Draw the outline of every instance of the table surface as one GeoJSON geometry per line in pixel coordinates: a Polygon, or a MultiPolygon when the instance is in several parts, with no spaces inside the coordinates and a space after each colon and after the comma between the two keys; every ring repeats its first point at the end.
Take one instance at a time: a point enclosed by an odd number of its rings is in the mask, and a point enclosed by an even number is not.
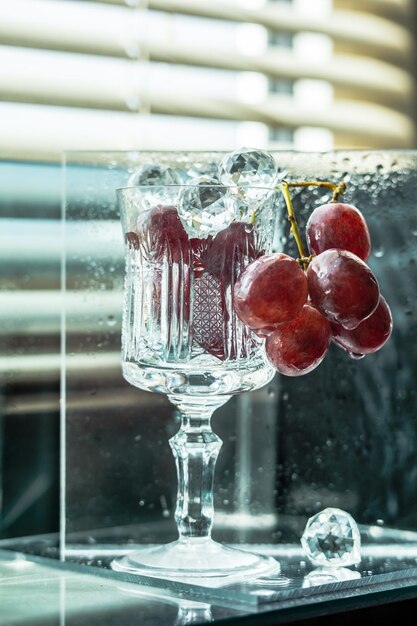
{"type": "MultiPolygon", "coordinates": [[[[142,580],[110,570],[105,557],[98,558],[100,550],[96,545],[96,559],[91,559],[83,547],[66,561],[40,555],[42,539],[0,541],[0,626],[53,626],[176,626],[211,623],[265,626],[269,624],[295,623],[304,624],[326,623],[338,613],[338,624],[357,624],[358,616],[378,611],[377,615],[366,620],[386,618],[390,611],[405,624],[404,618],[410,602],[417,602],[417,535],[407,532],[402,541],[395,543],[392,535],[383,535],[383,540],[366,545],[360,565],[352,568],[337,568],[330,572],[307,563],[298,546],[269,546],[269,552],[281,562],[281,572],[271,581],[259,581],[255,584],[234,583],[214,589],[205,589],[190,585],[167,585],[162,581],[142,580]]],[[[262,546],[267,554],[268,546],[262,546]]]]}

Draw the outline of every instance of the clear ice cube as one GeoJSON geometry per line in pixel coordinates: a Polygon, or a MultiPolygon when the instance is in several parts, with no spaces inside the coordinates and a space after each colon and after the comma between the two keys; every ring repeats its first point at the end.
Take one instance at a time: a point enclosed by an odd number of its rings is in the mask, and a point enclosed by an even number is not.
{"type": "Polygon", "coordinates": [[[359,563],[361,559],[360,552],[360,534],[356,522],[350,514],[340,509],[334,508],[327,508],[309,519],[301,539],[301,544],[307,556],[314,565],[325,566],[342,567],[359,563]]]}
{"type": "Polygon", "coordinates": [[[235,218],[237,209],[235,200],[228,192],[227,188],[220,184],[218,180],[205,176],[200,176],[190,181],[189,185],[181,190],[178,201],[178,213],[186,231],[191,238],[206,238],[226,228],[235,218]]]}

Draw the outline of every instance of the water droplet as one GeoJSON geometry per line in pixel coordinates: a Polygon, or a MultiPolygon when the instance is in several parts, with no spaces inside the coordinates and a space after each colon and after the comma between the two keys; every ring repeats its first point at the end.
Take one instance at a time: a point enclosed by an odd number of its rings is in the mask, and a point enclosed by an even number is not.
{"type": "Polygon", "coordinates": [[[348,356],[352,359],[356,360],[360,360],[364,358],[365,356],[364,354],[360,354],[352,352],[347,352],[348,356]]]}
{"type": "Polygon", "coordinates": [[[267,391],[267,395],[270,397],[274,397],[275,395],[275,391],[273,387],[269,387],[267,391]]]}
{"type": "Polygon", "coordinates": [[[383,519],[378,519],[377,518],[376,523],[379,526],[383,526],[385,522],[384,521],[383,519]]]}
{"type": "Polygon", "coordinates": [[[114,315],[109,315],[106,321],[108,326],[114,326],[116,324],[116,320],[114,315]]]}
{"type": "Polygon", "coordinates": [[[230,501],[228,499],[225,499],[224,498],[223,503],[225,506],[229,505],[230,501]]]}
{"type": "Polygon", "coordinates": [[[139,43],[135,40],[129,40],[124,47],[127,55],[130,59],[138,59],[140,56],[141,48],[139,43]]]}
{"type": "MultiPolygon", "coordinates": [[[[141,101],[140,94],[138,93],[131,93],[125,98],[125,102],[127,107],[130,111],[136,112],[140,110],[141,106],[141,101]]],[[[136,56],[134,50],[132,55],[135,59],[136,56]]],[[[129,53],[127,55],[131,56],[129,53]]]]}
{"type": "Polygon", "coordinates": [[[170,513],[168,509],[164,509],[162,512],[162,516],[165,518],[168,518],[170,515],[170,513]]]}
{"type": "Polygon", "coordinates": [[[139,502],[139,506],[143,507],[145,505],[145,501],[144,500],[140,500],[139,502]]]}
{"type": "Polygon", "coordinates": [[[376,258],[380,258],[384,256],[384,248],[381,246],[374,249],[373,253],[376,258]]]}

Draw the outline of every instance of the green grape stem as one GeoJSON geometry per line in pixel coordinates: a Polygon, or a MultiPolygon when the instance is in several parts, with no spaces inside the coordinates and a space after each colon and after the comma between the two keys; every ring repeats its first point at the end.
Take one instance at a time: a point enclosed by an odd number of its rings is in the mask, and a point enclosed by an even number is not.
{"type": "Polygon", "coordinates": [[[291,197],[289,189],[293,187],[308,187],[313,186],[323,188],[327,188],[332,190],[332,197],[331,202],[338,202],[339,198],[346,190],[346,185],[343,181],[337,184],[327,181],[315,181],[289,182],[283,179],[280,184],[274,187],[282,192],[285,201],[288,217],[291,225],[290,227],[290,231],[293,235],[296,242],[300,258],[297,260],[303,268],[305,270],[306,270],[314,255],[310,256],[307,256],[301,237],[296,219],[291,197]]]}

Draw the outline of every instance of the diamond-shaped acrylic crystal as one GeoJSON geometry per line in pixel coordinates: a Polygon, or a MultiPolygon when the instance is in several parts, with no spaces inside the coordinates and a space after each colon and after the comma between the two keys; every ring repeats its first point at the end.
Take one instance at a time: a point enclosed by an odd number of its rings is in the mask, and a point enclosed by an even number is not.
{"type": "Polygon", "coordinates": [[[181,184],[182,178],[179,172],[171,167],[153,163],[144,164],[140,169],[134,171],[131,175],[128,181],[128,186],[143,186],[147,185],[156,186],[175,184],[181,184]]]}
{"type": "Polygon", "coordinates": [[[147,195],[145,205],[149,208],[159,205],[171,204],[174,190],[169,188],[170,185],[179,185],[183,183],[182,177],[180,172],[168,166],[152,163],[148,163],[132,173],[128,181],[128,186],[144,186],[148,185],[153,188],[147,195]]]}
{"type": "Polygon", "coordinates": [[[360,534],[356,522],[350,514],[338,508],[327,508],[309,519],[301,539],[301,544],[307,556],[313,564],[340,567],[352,565],[359,563],[361,559],[360,552],[360,534]]]}
{"type": "Polygon", "coordinates": [[[233,197],[228,192],[227,188],[219,183],[216,179],[205,176],[200,176],[190,181],[188,186],[181,191],[178,203],[178,213],[186,231],[190,237],[205,238],[210,235],[214,235],[225,228],[232,222],[235,217],[236,211],[236,204],[233,197]]]}
{"type": "Polygon", "coordinates": [[[239,187],[244,188],[243,192],[250,200],[262,199],[267,192],[267,188],[273,188],[277,181],[278,168],[274,157],[266,151],[249,148],[241,148],[226,155],[223,159],[219,169],[219,178],[224,185],[239,185],[239,187]]]}

